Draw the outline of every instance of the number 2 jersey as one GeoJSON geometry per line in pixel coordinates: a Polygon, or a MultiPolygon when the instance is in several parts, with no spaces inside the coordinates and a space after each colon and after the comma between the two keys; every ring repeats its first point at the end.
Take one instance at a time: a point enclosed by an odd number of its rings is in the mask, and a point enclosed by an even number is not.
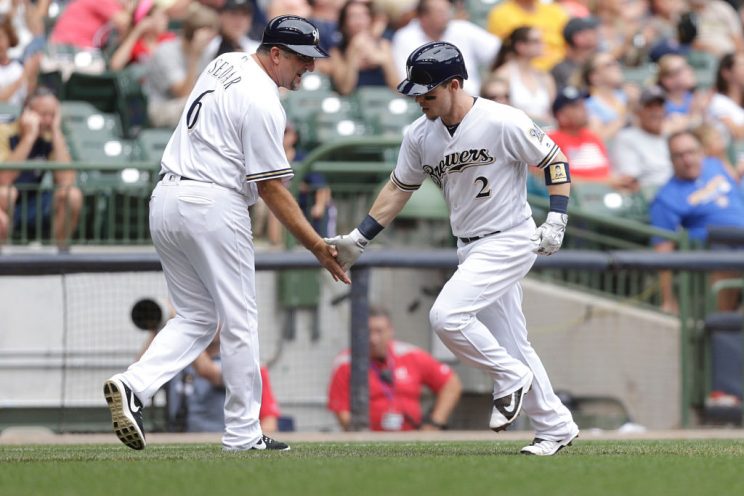
{"type": "Polygon", "coordinates": [[[543,169],[553,160],[560,148],[521,110],[478,97],[452,136],[440,118],[430,120],[423,116],[418,119],[406,130],[396,166],[390,180],[402,191],[416,191],[427,176],[442,190],[450,211],[450,221],[453,234],[458,237],[473,237],[506,230],[520,224],[532,215],[527,201],[526,184],[529,164],[543,169]]]}
{"type": "Polygon", "coordinates": [[[165,150],[161,163],[161,173],[170,172],[192,179],[216,184],[236,191],[247,196],[250,204],[257,200],[257,181],[278,178],[291,178],[293,174],[283,147],[283,138],[286,125],[286,115],[279,98],[278,86],[249,54],[242,52],[224,53],[210,63],[199,77],[189,97],[176,129],[165,150]]]}

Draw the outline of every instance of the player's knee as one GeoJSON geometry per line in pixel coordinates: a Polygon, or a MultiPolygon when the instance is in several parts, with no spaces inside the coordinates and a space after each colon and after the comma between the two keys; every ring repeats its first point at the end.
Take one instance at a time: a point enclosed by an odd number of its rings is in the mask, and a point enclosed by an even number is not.
{"type": "Polygon", "coordinates": [[[460,321],[460,313],[455,311],[449,306],[435,302],[430,312],[429,317],[431,327],[440,337],[443,333],[460,329],[463,327],[460,321]]]}

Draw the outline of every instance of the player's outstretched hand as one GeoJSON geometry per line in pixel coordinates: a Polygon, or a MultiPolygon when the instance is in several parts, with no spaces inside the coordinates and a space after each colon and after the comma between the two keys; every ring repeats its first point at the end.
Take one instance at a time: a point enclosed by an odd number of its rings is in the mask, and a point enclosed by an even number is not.
{"type": "Polygon", "coordinates": [[[335,247],[338,252],[337,257],[338,262],[346,272],[360,257],[369,241],[360,233],[358,229],[354,229],[352,232],[346,235],[341,235],[330,238],[323,238],[328,245],[335,247]]]}
{"type": "Polygon", "coordinates": [[[560,249],[563,239],[567,222],[567,215],[556,212],[549,212],[546,221],[540,226],[536,230],[531,239],[535,245],[534,252],[541,255],[551,255],[560,249]]]}
{"type": "Polygon", "coordinates": [[[312,251],[322,266],[328,270],[336,281],[341,281],[347,284],[351,283],[345,269],[341,265],[337,259],[337,251],[335,247],[319,241],[317,245],[313,247],[312,251]]]}

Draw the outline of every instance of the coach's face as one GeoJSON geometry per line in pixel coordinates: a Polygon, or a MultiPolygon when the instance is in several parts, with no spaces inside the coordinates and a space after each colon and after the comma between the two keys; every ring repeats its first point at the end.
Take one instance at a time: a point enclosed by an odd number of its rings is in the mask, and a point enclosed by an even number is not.
{"type": "Polygon", "coordinates": [[[315,58],[302,55],[286,50],[279,49],[277,46],[271,49],[272,58],[277,66],[277,84],[291,90],[297,90],[300,85],[302,75],[306,72],[313,72],[315,65],[315,58]]]}
{"type": "Polygon", "coordinates": [[[393,329],[392,324],[386,316],[373,316],[368,319],[370,356],[372,359],[385,360],[387,356],[388,346],[393,337],[393,329]]]}

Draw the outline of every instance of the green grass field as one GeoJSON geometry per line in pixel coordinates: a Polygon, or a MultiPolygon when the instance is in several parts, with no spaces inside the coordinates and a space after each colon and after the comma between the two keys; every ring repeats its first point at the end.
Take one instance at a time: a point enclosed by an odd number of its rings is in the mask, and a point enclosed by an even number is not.
{"type": "Polygon", "coordinates": [[[662,441],[580,441],[554,457],[542,458],[517,455],[523,442],[295,443],[289,453],[255,453],[223,454],[218,445],[152,445],[142,452],[131,451],[120,445],[0,446],[0,496],[40,495],[103,495],[107,496],[180,495],[326,495],[330,496],[393,495],[429,496],[434,495],[589,495],[594,496],[617,495],[744,495],[744,441],[709,440],[662,441]]]}

